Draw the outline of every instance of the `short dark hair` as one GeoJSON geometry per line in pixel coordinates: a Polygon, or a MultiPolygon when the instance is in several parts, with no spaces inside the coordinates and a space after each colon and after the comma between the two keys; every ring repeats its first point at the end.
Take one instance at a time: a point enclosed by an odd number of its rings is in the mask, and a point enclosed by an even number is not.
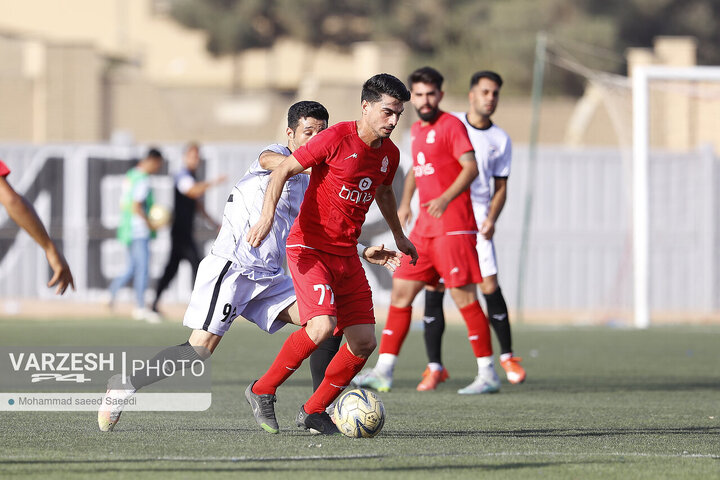
{"type": "Polygon", "coordinates": [[[441,91],[444,80],[444,78],[440,72],[433,68],[428,66],[425,66],[417,69],[408,76],[408,84],[411,86],[416,83],[422,83],[435,85],[441,91]]]}
{"type": "Polygon", "coordinates": [[[371,103],[379,102],[384,94],[388,95],[402,102],[407,102],[410,98],[410,93],[401,80],[394,76],[386,73],[382,73],[374,76],[369,79],[363,84],[361,97],[361,101],[367,101],[371,103]]]}
{"type": "Polygon", "coordinates": [[[287,117],[288,123],[288,128],[295,130],[297,127],[301,118],[312,118],[327,121],[329,120],[329,113],[323,105],[315,101],[301,101],[294,104],[289,108],[287,117]]]}
{"type": "Polygon", "coordinates": [[[484,71],[479,71],[473,74],[470,81],[470,88],[472,89],[482,78],[486,78],[491,80],[495,82],[499,86],[497,87],[502,87],[503,81],[500,75],[496,72],[487,70],[482,70],[484,71]]]}
{"type": "Polygon", "coordinates": [[[148,151],[146,157],[146,158],[163,161],[164,159],[160,150],[156,147],[150,147],[148,151]]]}

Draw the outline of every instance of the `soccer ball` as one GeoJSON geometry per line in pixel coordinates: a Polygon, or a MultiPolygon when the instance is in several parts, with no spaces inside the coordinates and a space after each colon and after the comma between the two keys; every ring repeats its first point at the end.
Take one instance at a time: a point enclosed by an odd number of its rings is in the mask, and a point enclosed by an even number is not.
{"type": "Polygon", "coordinates": [[[375,393],[362,389],[354,389],[345,393],[337,400],[334,413],[334,420],[340,432],[349,437],[355,438],[359,438],[363,437],[368,438],[376,436],[382,430],[385,420],[385,411],[383,403],[375,393]]]}
{"type": "Polygon", "coordinates": [[[169,209],[161,205],[157,204],[153,204],[150,208],[148,212],[148,219],[150,224],[154,230],[156,230],[165,226],[170,222],[171,218],[171,213],[169,209]]]}

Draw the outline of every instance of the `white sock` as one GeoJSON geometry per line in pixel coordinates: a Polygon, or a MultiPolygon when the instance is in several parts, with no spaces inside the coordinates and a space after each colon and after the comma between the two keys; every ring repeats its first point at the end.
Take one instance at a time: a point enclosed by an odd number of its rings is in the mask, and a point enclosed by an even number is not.
{"type": "Polygon", "coordinates": [[[374,369],[378,373],[385,376],[392,376],[394,371],[394,367],[397,360],[397,355],[385,353],[384,354],[380,354],[376,365],[374,369]]]}
{"type": "Polygon", "coordinates": [[[486,357],[478,357],[476,358],[478,367],[478,372],[481,373],[486,369],[489,367],[490,368],[494,368],[493,362],[493,358],[492,356],[488,356],[486,357]]]}
{"type": "Polygon", "coordinates": [[[431,371],[442,371],[443,367],[442,364],[434,362],[430,362],[432,363],[428,363],[428,367],[430,370],[431,371]]]}
{"type": "Polygon", "coordinates": [[[500,361],[503,362],[513,357],[513,353],[511,352],[507,353],[505,353],[500,355],[500,361]]]}

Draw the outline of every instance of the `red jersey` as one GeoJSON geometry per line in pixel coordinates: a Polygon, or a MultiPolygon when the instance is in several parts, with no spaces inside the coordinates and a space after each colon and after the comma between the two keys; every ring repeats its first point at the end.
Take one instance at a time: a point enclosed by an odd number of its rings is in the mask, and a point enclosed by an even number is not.
{"type": "MultiPolygon", "coordinates": [[[[462,166],[458,160],[461,155],[474,149],[465,127],[459,119],[450,114],[441,111],[433,123],[423,126],[419,120],[411,126],[411,145],[413,160],[413,166],[420,205],[438,197],[453,183],[462,170],[462,166]]],[[[462,232],[478,232],[474,216],[469,189],[467,189],[450,202],[446,210],[440,218],[435,218],[428,214],[426,208],[421,207],[413,232],[417,235],[428,237],[436,237],[447,233],[462,232]]]]}
{"type": "Polygon", "coordinates": [[[7,176],[10,172],[10,171],[6,164],[1,160],[0,161],[0,176],[5,177],[3,176],[7,176]]]}
{"type": "Polygon", "coordinates": [[[312,167],[310,182],[298,215],[287,238],[287,245],[303,245],[336,255],[345,256],[357,255],[356,245],[367,212],[375,196],[376,189],[380,184],[391,185],[399,163],[399,150],[390,139],[384,139],[378,149],[370,148],[358,135],[355,121],[339,123],[321,132],[308,143],[294,151],[293,155],[304,168],[312,167]]]}

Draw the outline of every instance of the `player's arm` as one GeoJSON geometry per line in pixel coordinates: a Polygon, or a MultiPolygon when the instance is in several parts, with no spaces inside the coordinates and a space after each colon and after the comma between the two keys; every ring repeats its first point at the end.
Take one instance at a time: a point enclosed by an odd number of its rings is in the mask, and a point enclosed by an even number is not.
{"type": "Polygon", "coordinates": [[[398,249],[403,253],[411,256],[411,263],[415,264],[418,258],[417,252],[413,244],[407,238],[404,233],[399,219],[397,213],[397,202],[391,185],[382,185],[377,186],[375,200],[393,235],[398,249]]]}
{"type": "MultiPolygon", "coordinates": [[[[273,171],[288,157],[282,154],[274,152],[269,150],[264,150],[260,155],[258,159],[260,166],[264,169],[269,171],[273,171]]],[[[311,170],[312,169],[308,168],[301,173],[310,174],[311,170]]]]}
{"type": "Polygon", "coordinates": [[[492,239],[495,229],[495,224],[503,208],[506,201],[507,191],[507,177],[494,177],[494,192],[489,207],[487,218],[485,219],[480,227],[480,233],[488,240],[492,239]]]}
{"type": "Polygon", "coordinates": [[[53,275],[48,284],[48,288],[57,285],[56,294],[63,294],[69,285],[75,290],[73,277],[69,267],[64,257],[51,239],[32,205],[21,195],[17,193],[7,181],[5,177],[0,177],[0,202],[6,209],[11,219],[29,234],[33,239],[45,252],[48,263],[53,271],[53,275]]]}
{"type": "Polygon", "coordinates": [[[260,155],[258,159],[260,166],[264,169],[270,171],[274,171],[287,157],[284,155],[268,150],[264,150],[260,155]]]}
{"type": "Polygon", "coordinates": [[[227,180],[228,176],[224,174],[217,177],[216,179],[208,181],[198,181],[194,182],[192,186],[184,192],[180,192],[192,199],[197,199],[201,197],[207,190],[214,186],[221,184],[227,180]]]}
{"type": "Polygon", "coordinates": [[[132,208],[133,214],[137,215],[142,218],[150,230],[154,231],[155,229],[150,222],[149,218],[145,210],[145,202],[133,201],[132,208]]]}
{"type": "Polygon", "coordinates": [[[440,196],[421,205],[422,207],[426,207],[429,214],[435,218],[440,218],[450,202],[468,188],[472,182],[479,174],[474,152],[472,150],[462,154],[458,160],[461,164],[462,170],[453,182],[440,196]]]}
{"type": "Polygon", "coordinates": [[[397,213],[400,222],[403,227],[407,227],[412,220],[411,201],[416,188],[414,169],[411,166],[405,178],[402,198],[397,213]]]}
{"type": "Polygon", "coordinates": [[[249,244],[253,247],[258,247],[271,230],[277,204],[280,198],[285,184],[290,177],[302,172],[304,168],[292,154],[276,168],[270,175],[270,179],[266,190],[261,214],[257,223],[251,227],[246,237],[249,244]]]}

